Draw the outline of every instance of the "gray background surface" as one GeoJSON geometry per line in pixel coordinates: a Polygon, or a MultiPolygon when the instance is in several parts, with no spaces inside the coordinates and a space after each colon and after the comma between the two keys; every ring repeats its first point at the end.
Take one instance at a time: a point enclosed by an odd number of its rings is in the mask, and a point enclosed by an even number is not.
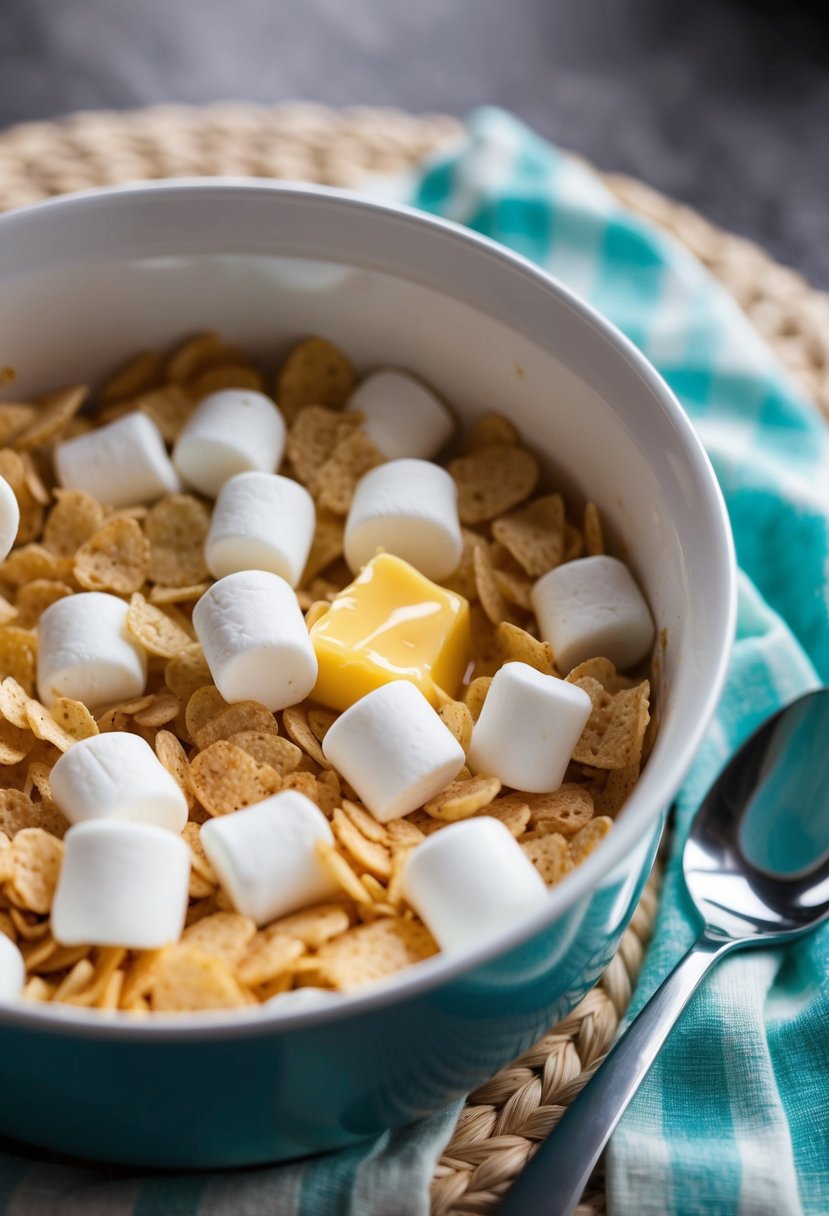
{"type": "Polygon", "coordinates": [[[235,97],[267,102],[301,98],[336,104],[381,104],[464,115],[481,103],[510,107],[542,133],[607,169],[630,173],[693,205],[718,223],[759,241],[781,260],[802,270],[816,283],[829,288],[829,32],[824,3],[752,3],[748,0],[0,0],[0,126],[84,108],[135,107],[162,101],[200,102],[235,97]]]}

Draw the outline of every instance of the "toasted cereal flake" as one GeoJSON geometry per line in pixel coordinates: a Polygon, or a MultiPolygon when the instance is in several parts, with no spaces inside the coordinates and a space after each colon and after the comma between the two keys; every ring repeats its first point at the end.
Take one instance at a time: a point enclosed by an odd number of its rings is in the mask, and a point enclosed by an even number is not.
{"type": "Polygon", "coordinates": [[[270,731],[243,730],[229,736],[228,741],[246,752],[259,762],[270,766],[281,776],[285,777],[296,770],[302,757],[302,752],[297,746],[288,740],[270,731]]]}
{"type": "Polygon", "coordinates": [[[95,972],[92,962],[85,958],[78,961],[69,973],[59,984],[52,999],[59,1002],[68,1001],[77,996],[87,987],[94,978],[95,972]]]}
{"type": "MultiPolygon", "coordinates": [[[[407,851],[421,842],[425,837],[424,832],[408,818],[400,818],[388,822],[385,827],[389,842],[394,853],[407,851]]],[[[433,826],[433,821],[429,819],[429,823],[433,826]]]]}
{"type": "Polygon", "coordinates": [[[109,591],[123,595],[136,591],[146,578],[150,554],[149,546],[139,524],[134,519],[116,518],[107,523],[79,548],[75,556],[74,574],[81,586],[91,591],[109,591]]]}
{"type": "Polygon", "coordinates": [[[60,728],[75,742],[90,737],[99,733],[97,724],[89,710],[82,702],[70,698],[60,697],[54,702],[51,708],[51,716],[60,728]]]}
{"type": "Polygon", "coordinates": [[[569,842],[569,849],[571,860],[574,865],[580,864],[598,845],[611,829],[613,821],[609,817],[600,816],[593,819],[580,830],[569,842]]]}
{"type": "Polygon", "coordinates": [[[173,657],[165,666],[164,675],[165,683],[170,691],[182,702],[186,703],[196,690],[212,683],[212,677],[200,644],[191,642],[173,657]]]}
{"type": "Polygon", "coordinates": [[[201,728],[213,717],[222,710],[227,708],[228,704],[214,685],[210,684],[199,688],[192,694],[187,703],[185,711],[185,724],[190,736],[194,738],[201,728]]]}
{"type": "Polygon", "coordinates": [[[594,810],[592,795],[588,789],[578,784],[567,782],[554,792],[525,795],[530,807],[532,828],[559,833],[566,837],[573,836],[592,819],[594,810]]]}
{"type": "Polygon", "coordinates": [[[193,869],[206,881],[213,887],[217,886],[218,880],[204,850],[201,839],[200,826],[193,822],[188,822],[183,829],[182,835],[191,850],[191,864],[193,869]]]}
{"type": "Polygon", "coordinates": [[[23,793],[30,797],[35,790],[43,802],[51,802],[52,797],[50,776],[51,772],[51,765],[40,761],[30,761],[28,764],[23,793]]]}
{"type": "Polygon", "coordinates": [[[24,483],[31,497],[41,506],[51,505],[52,497],[50,492],[45,485],[33,456],[27,452],[22,455],[24,474],[24,483]]]}
{"type": "Polygon", "coordinates": [[[465,780],[456,780],[450,783],[443,792],[425,804],[424,809],[428,815],[435,819],[445,822],[453,822],[470,817],[491,803],[500,791],[501,783],[499,778],[481,775],[465,780]]]}
{"type": "Polygon", "coordinates": [[[564,552],[562,558],[562,563],[575,560],[583,555],[584,551],[584,540],[581,532],[566,521],[564,529],[564,552]]]}
{"type": "Polygon", "coordinates": [[[445,726],[449,729],[463,749],[464,753],[468,752],[471,740],[474,721],[468,706],[459,701],[450,700],[440,707],[438,713],[445,726]]]}
{"type": "Polygon", "coordinates": [[[224,359],[225,348],[221,338],[216,332],[205,331],[187,339],[179,345],[169,358],[164,369],[165,378],[171,383],[184,384],[191,380],[203,370],[224,359]]]}
{"type": "Polygon", "coordinates": [[[632,792],[639,778],[641,766],[639,762],[635,762],[622,768],[612,770],[608,772],[603,788],[597,791],[593,797],[596,812],[601,816],[615,817],[632,792]]]}
{"type": "Polygon", "coordinates": [[[152,970],[149,992],[151,1008],[158,1012],[191,1011],[243,1007],[248,1003],[241,987],[226,965],[218,958],[191,945],[183,944],[166,949],[152,970]]]}
{"type": "Polygon", "coordinates": [[[190,764],[190,776],[193,789],[200,803],[210,815],[217,816],[241,809],[276,793],[282,786],[282,779],[274,769],[258,762],[247,752],[224,740],[219,740],[197,755],[190,764]]]}
{"type": "Polygon", "coordinates": [[[278,376],[276,398],[279,406],[289,424],[293,422],[302,408],[311,405],[325,406],[331,409],[341,409],[355,385],[355,372],[350,362],[342,351],[324,338],[312,337],[302,342],[292,350],[278,376]]]}
{"type": "MultiPolygon", "coordinates": [[[[305,612],[305,622],[309,631],[313,626],[328,610],[330,606],[330,602],[322,600],[318,600],[312,602],[305,612]]],[[[300,596],[305,593],[300,592],[298,595],[298,601],[300,596]]],[[[14,614],[14,608],[11,613],[14,614]]]]}
{"type": "Polygon", "coordinates": [[[127,630],[143,649],[150,654],[165,658],[171,658],[176,655],[185,647],[191,645],[191,639],[187,632],[166,613],[148,602],[140,592],[134,591],[131,597],[127,617],[127,630]]]}
{"type": "Polygon", "coordinates": [[[29,725],[35,736],[52,744],[62,752],[66,751],[77,741],[59,724],[48,710],[36,700],[32,699],[28,703],[26,712],[29,725]]]}
{"type": "Polygon", "coordinates": [[[265,388],[264,378],[258,371],[246,364],[238,362],[224,362],[214,366],[203,372],[195,379],[188,383],[187,390],[192,399],[197,402],[209,394],[231,388],[242,389],[263,392],[265,388]]]}
{"type": "Polygon", "coordinates": [[[249,986],[254,987],[269,983],[291,969],[293,963],[297,961],[306,951],[305,943],[295,937],[289,937],[274,933],[262,933],[252,942],[247,954],[237,965],[236,974],[240,981],[249,986]]]}
{"type": "Polygon", "coordinates": [[[598,509],[595,503],[589,502],[585,505],[583,533],[584,531],[585,550],[588,556],[601,555],[605,553],[605,548],[602,527],[598,509]]]}
{"type": "Polygon", "coordinates": [[[360,419],[355,413],[341,414],[316,404],[307,406],[298,413],[287,436],[286,453],[291,462],[296,477],[313,492],[317,489],[321,471],[340,443],[359,427],[360,419]]]}
{"type": "Polygon", "coordinates": [[[573,683],[583,678],[589,677],[597,681],[607,691],[613,694],[623,689],[628,689],[634,687],[636,681],[617,672],[615,666],[606,658],[592,658],[574,667],[566,677],[567,681],[573,683]]]}
{"type": "Polygon", "coordinates": [[[561,563],[564,550],[564,505],[560,494],[551,494],[532,501],[519,510],[495,520],[492,525],[493,535],[510,553],[529,576],[536,579],[561,563]]]}
{"type": "Polygon", "coordinates": [[[100,529],[104,522],[104,509],[98,501],[83,491],[55,489],[56,502],[47,517],[43,532],[43,546],[60,557],[73,558],[78,548],[100,529]]]}
{"type": "Polygon", "coordinates": [[[38,622],[40,617],[47,608],[59,600],[73,594],[73,588],[64,582],[50,579],[38,579],[22,586],[16,598],[17,624],[24,629],[32,629],[38,622]]]}
{"type": "Polygon", "coordinates": [[[450,577],[442,580],[442,585],[451,590],[463,596],[471,604],[477,601],[478,595],[474,565],[474,554],[477,548],[488,549],[488,542],[483,536],[466,528],[462,528],[463,547],[460,562],[450,577]]]}
{"type": "Polygon", "coordinates": [[[322,768],[330,768],[329,761],[325,758],[318,740],[310,726],[306,711],[299,707],[285,709],[283,716],[283,722],[286,733],[293,742],[322,768]]]}
{"type": "Polygon", "coordinates": [[[344,532],[342,519],[320,509],[317,513],[314,538],[300,583],[302,587],[306,586],[324,570],[343,555],[343,536],[344,532]]]}
{"type": "Polygon", "coordinates": [[[134,721],[137,726],[158,728],[174,720],[180,711],[180,704],[177,698],[171,693],[163,692],[153,696],[149,704],[134,714],[134,721]]]}
{"type": "Polygon", "coordinates": [[[366,435],[361,430],[354,430],[340,441],[332,454],[319,470],[317,477],[319,507],[341,516],[348,514],[357,484],[366,473],[384,462],[385,458],[366,435]]]}
{"type": "Polygon", "coordinates": [[[463,694],[463,700],[475,721],[478,719],[493,679],[491,676],[481,676],[472,680],[463,694]]]}
{"type": "Polygon", "coordinates": [[[549,642],[542,642],[532,637],[528,632],[509,622],[502,622],[496,628],[496,640],[505,663],[515,661],[524,663],[544,674],[556,675],[551,648],[549,642]]]}
{"type": "Polygon", "coordinates": [[[106,381],[100,392],[101,401],[105,404],[124,399],[131,398],[150,389],[157,382],[161,361],[160,356],[154,351],[145,351],[132,358],[106,381]]]}
{"type": "Polygon", "coordinates": [[[514,837],[519,838],[526,829],[530,821],[530,809],[524,795],[514,794],[493,800],[481,813],[497,819],[505,825],[514,837]]]}
{"type": "Polygon", "coordinates": [[[174,384],[149,390],[133,401],[132,405],[154,421],[166,442],[174,444],[195,407],[195,400],[182,386],[174,384]]]}
{"type": "Polygon", "coordinates": [[[28,426],[16,436],[14,446],[19,450],[31,450],[59,437],[66,425],[82,406],[88,395],[88,387],[78,385],[41,396],[35,403],[37,407],[37,415],[28,426]]]}
{"type": "Polygon", "coordinates": [[[464,452],[471,453],[492,446],[513,446],[518,443],[519,437],[515,427],[506,417],[497,413],[489,413],[476,420],[467,435],[464,446],[464,452]]]}
{"type": "Polygon", "coordinates": [[[0,677],[12,677],[30,696],[34,689],[36,649],[37,642],[36,635],[29,631],[13,625],[8,625],[0,628],[0,677]]]}
{"type": "Polygon", "coordinates": [[[235,912],[218,912],[205,918],[185,929],[182,938],[183,942],[219,959],[232,968],[245,956],[251,943],[256,935],[257,929],[254,920],[235,912]]]}
{"type": "Polygon", "coordinates": [[[459,516],[462,524],[479,524],[500,516],[529,497],[536,485],[539,474],[538,463],[531,454],[516,446],[499,444],[482,448],[471,454],[457,458],[449,463],[448,469],[457,483],[459,516]]]}
{"type": "Polygon", "coordinates": [[[350,927],[351,921],[347,911],[341,904],[321,904],[309,907],[275,921],[263,931],[265,936],[275,935],[284,938],[298,939],[311,949],[317,949],[325,942],[340,935],[350,927]]]}
{"type": "Polygon", "coordinates": [[[548,886],[554,885],[571,869],[573,864],[567,842],[564,837],[556,833],[549,833],[539,837],[526,837],[520,842],[522,848],[548,886]]]}
{"type": "Polygon", "coordinates": [[[183,587],[169,587],[158,584],[152,586],[149,593],[149,602],[157,605],[195,602],[208,590],[211,584],[208,580],[183,587]]]}
{"type": "MultiPolygon", "coordinates": [[[[390,844],[390,837],[386,825],[378,822],[364,807],[347,799],[343,799],[341,811],[352,823],[359,832],[370,841],[385,845],[390,844]]],[[[329,776],[337,776],[333,772],[329,776]]]]}
{"type": "Polygon", "coordinates": [[[317,840],[315,844],[315,850],[320,861],[330,876],[346,893],[349,897],[359,904],[370,902],[370,896],[352,867],[339,851],[326,840],[317,840]]]}
{"type": "Polygon", "coordinates": [[[572,682],[587,691],[592,703],[592,713],[573,753],[573,759],[600,769],[624,768],[639,761],[645,732],[649,718],[649,683],[646,679],[636,687],[609,694],[596,679],[585,677],[572,682]]]}
{"type": "Polygon", "coordinates": [[[492,546],[491,555],[494,568],[494,575],[497,588],[508,603],[516,606],[526,612],[532,612],[532,589],[535,582],[525,576],[505,551],[505,556],[495,556],[496,546],[492,546]]]}
{"type": "Polygon", "coordinates": [[[497,625],[504,621],[515,623],[515,613],[500,592],[495,576],[494,568],[487,548],[476,547],[473,554],[473,567],[478,597],[481,607],[491,623],[497,625]]]}
{"type": "Polygon", "coordinates": [[[74,562],[73,559],[61,559],[42,545],[33,543],[14,549],[0,565],[0,578],[3,582],[19,587],[35,579],[52,579],[59,580],[71,575],[74,562]]]}
{"type": "Polygon", "coordinates": [[[37,415],[36,407],[27,403],[2,402],[0,406],[0,445],[10,444],[26,427],[30,425],[37,415]]]}
{"type": "Polygon", "coordinates": [[[360,867],[379,878],[388,879],[391,875],[391,854],[382,844],[369,839],[363,835],[351,818],[347,817],[339,807],[333,810],[331,824],[335,837],[340,845],[360,867]]]}
{"type": "Polygon", "coordinates": [[[336,720],[338,716],[337,712],[322,708],[309,708],[306,715],[309,726],[314,735],[321,744],[330,728],[336,720]]]}
{"type": "Polygon", "coordinates": [[[401,917],[385,918],[354,928],[322,946],[314,959],[316,968],[328,984],[339,989],[350,989],[382,979],[410,965],[421,961],[437,953],[437,946],[426,928],[416,921],[401,917]]]}
{"type": "Polygon", "coordinates": [[[25,1000],[41,1002],[50,1002],[53,998],[56,987],[56,984],[47,981],[38,976],[35,976],[28,980],[23,990],[22,996],[25,1000]]]}
{"type": "Polygon", "coordinates": [[[200,749],[204,749],[214,742],[221,739],[230,739],[232,735],[242,732],[277,735],[278,729],[274,714],[263,705],[255,701],[248,700],[236,702],[221,709],[200,727],[192,732],[194,741],[200,749]]]}
{"type": "Polygon", "coordinates": [[[13,838],[22,830],[33,828],[39,828],[58,838],[62,838],[69,827],[68,822],[53,804],[35,803],[21,791],[9,788],[0,790],[0,828],[8,837],[13,838]]]}
{"type": "Polygon", "coordinates": [[[185,494],[173,494],[160,499],[149,511],[144,522],[144,530],[151,548],[148,576],[150,580],[168,587],[185,587],[208,580],[208,571],[204,556],[204,545],[210,522],[210,514],[206,506],[194,496],[185,494]]]}
{"type": "MultiPolygon", "coordinates": [[[[16,764],[29,754],[34,745],[34,737],[30,730],[18,727],[4,719],[0,719],[0,766],[8,766],[16,764]]],[[[1,771],[0,780],[5,776],[1,771]]]]}
{"type": "Polygon", "coordinates": [[[59,872],[63,856],[63,843],[41,828],[25,828],[15,834],[12,840],[12,874],[6,889],[10,899],[20,907],[42,915],[50,911],[59,872]]]}
{"type": "MultiPolygon", "coordinates": [[[[10,623],[15,620],[18,614],[18,610],[4,595],[0,594],[0,626],[10,623]]],[[[325,604],[326,610],[329,605],[325,604]]]]}
{"type": "Polygon", "coordinates": [[[193,802],[193,791],[190,776],[190,768],[187,756],[180,742],[170,731],[160,730],[155,737],[155,753],[160,762],[174,778],[184,793],[191,807],[193,802]]]}

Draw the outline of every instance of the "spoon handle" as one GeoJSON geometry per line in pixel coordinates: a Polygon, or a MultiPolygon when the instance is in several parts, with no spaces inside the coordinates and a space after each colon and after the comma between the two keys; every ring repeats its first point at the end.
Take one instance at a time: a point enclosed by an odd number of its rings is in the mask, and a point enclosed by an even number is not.
{"type": "Polygon", "coordinates": [[[568,1216],[577,1204],[593,1169],[616,1126],[653,1063],[674,1024],[705,974],[733,942],[710,939],[704,931],[632,1022],[583,1091],[522,1172],[499,1210],[499,1216],[568,1216]]]}

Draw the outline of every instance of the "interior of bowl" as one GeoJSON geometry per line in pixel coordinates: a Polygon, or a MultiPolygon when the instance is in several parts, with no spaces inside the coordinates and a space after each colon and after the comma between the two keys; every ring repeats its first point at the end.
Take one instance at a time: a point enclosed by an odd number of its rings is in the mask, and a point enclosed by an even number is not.
{"type": "Polygon", "coordinates": [[[551,483],[575,499],[596,501],[623,556],[643,585],[657,622],[660,728],[654,752],[617,825],[596,853],[551,892],[549,910],[461,957],[441,957],[412,969],[392,987],[398,996],[411,984],[434,983],[508,947],[559,914],[633,846],[675,793],[713,708],[724,674],[734,617],[733,555],[725,510],[710,467],[685,415],[650,366],[614,329],[536,268],[479,237],[407,210],[315,188],[202,181],[97,192],[45,204],[0,218],[0,363],[14,367],[18,379],[2,394],[9,400],[79,381],[95,384],[141,348],[166,347],[193,332],[212,328],[272,368],[297,340],[316,332],[342,346],[361,372],[382,365],[402,366],[419,374],[444,397],[463,424],[493,409],[510,415],[527,443],[542,457],[551,483]]]}

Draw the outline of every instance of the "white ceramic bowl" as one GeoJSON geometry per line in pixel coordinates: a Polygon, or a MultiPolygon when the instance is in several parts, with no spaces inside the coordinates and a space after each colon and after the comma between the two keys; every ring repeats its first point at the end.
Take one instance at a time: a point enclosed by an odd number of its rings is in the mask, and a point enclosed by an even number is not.
{"type": "Polygon", "coordinates": [[[613,327],[542,271],[484,238],[412,211],[329,190],[247,182],[202,181],[163,183],[58,199],[0,217],[0,360],[19,375],[7,399],[80,381],[96,383],[139,348],[164,347],[199,329],[213,329],[273,365],[299,338],[318,332],[344,347],[362,372],[383,363],[411,368],[437,389],[465,423],[487,410],[505,411],[544,460],[555,484],[596,501],[648,596],[660,631],[658,739],[642,777],[613,830],[595,853],[551,892],[548,910],[459,956],[437,957],[402,974],[396,983],[316,1007],[137,1021],[60,1007],[17,1006],[0,1009],[0,1089],[19,1095],[14,1105],[0,1104],[0,1132],[83,1155],[154,1165],[244,1164],[318,1151],[437,1109],[493,1072],[580,998],[614,952],[649,871],[665,812],[692,758],[720,691],[733,630],[735,594],[734,556],[725,510],[710,465],[682,409],[649,364],[613,327]],[[131,1104],[118,1120],[108,1115],[127,1091],[131,1104]],[[67,1106],[52,1098],[56,1074],[67,1106]]]}

